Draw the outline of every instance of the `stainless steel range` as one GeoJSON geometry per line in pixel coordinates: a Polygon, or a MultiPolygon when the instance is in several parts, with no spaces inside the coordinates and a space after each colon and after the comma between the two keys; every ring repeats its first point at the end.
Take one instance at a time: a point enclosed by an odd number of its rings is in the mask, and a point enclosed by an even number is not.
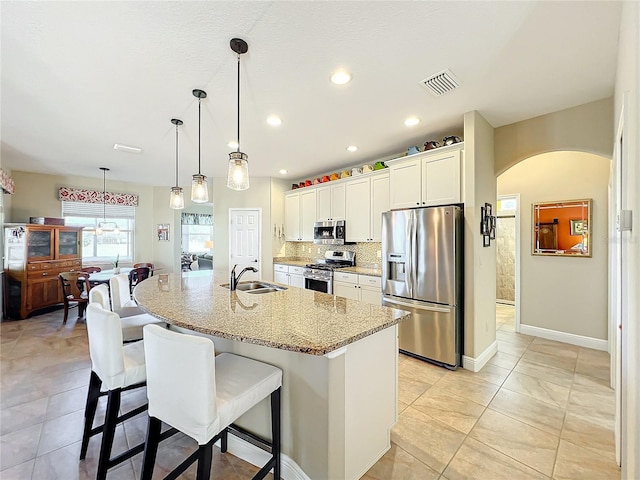
{"type": "Polygon", "coordinates": [[[308,289],[331,294],[333,293],[333,273],[336,269],[355,266],[355,252],[343,251],[326,251],[324,259],[312,264],[307,264],[303,274],[305,281],[305,288],[308,289]]]}

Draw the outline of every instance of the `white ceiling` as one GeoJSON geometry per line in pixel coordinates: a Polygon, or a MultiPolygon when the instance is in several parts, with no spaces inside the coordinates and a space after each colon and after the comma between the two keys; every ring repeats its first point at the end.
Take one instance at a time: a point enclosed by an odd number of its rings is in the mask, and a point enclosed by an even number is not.
{"type": "Polygon", "coordinates": [[[228,40],[240,36],[249,43],[249,52],[242,56],[242,107],[241,150],[249,155],[251,176],[279,176],[278,169],[289,169],[288,178],[297,179],[384,157],[450,133],[461,134],[463,113],[476,109],[495,127],[610,96],[613,92],[621,3],[584,1],[362,2],[94,2],[2,1],[1,8],[1,165],[16,170],[101,177],[100,165],[112,168],[107,179],[130,180],[151,185],[173,185],[175,170],[175,131],[169,120],[176,116],[184,121],[180,136],[180,184],[185,187],[198,166],[198,109],[191,89],[201,88],[209,94],[202,104],[202,172],[209,176],[226,176],[229,142],[236,137],[236,59],[228,40]],[[440,97],[432,96],[417,82],[448,67],[462,83],[461,88],[440,97]],[[328,82],[332,71],[343,66],[353,73],[353,80],[343,87],[328,82]],[[145,153],[138,155],[113,151],[113,143],[141,146],[145,153]],[[268,114],[279,114],[284,122],[278,129],[265,124],[268,114]],[[413,129],[404,126],[403,119],[415,114],[423,121],[413,129]],[[351,143],[361,147],[355,154],[344,150],[351,143]]]}

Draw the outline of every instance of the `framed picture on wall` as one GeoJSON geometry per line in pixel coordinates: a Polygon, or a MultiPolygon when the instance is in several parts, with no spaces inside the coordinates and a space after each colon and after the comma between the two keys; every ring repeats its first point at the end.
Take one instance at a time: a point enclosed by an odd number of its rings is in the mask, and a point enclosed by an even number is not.
{"type": "Polygon", "coordinates": [[[170,225],[168,224],[158,224],[157,229],[157,235],[158,241],[169,241],[169,233],[170,225]]]}
{"type": "Polygon", "coordinates": [[[586,221],[584,220],[570,220],[570,233],[572,236],[579,235],[584,235],[586,234],[588,230],[588,226],[586,221]]]}

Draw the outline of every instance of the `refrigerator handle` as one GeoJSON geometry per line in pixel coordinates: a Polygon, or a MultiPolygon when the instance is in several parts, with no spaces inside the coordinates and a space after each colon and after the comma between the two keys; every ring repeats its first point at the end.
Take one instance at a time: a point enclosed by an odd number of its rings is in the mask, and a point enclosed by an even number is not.
{"type": "Polygon", "coordinates": [[[394,299],[388,298],[390,297],[384,296],[384,302],[392,304],[412,308],[418,310],[431,311],[443,313],[451,313],[451,308],[421,305],[417,305],[413,303],[404,302],[394,299]]]}
{"type": "Polygon", "coordinates": [[[405,258],[406,266],[406,281],[409,293],[412,298],[414,294],[413,269],[414,269],[413,262],[413,229],[414,225],[413,218],[413,212],[409,211],[407,212],[406,239],[406,247],[405,247],[407,254],[405,258]]]}
{"type": "Polygon", "coordinates": [[[411,245],[410,255],[411,259],[411,268],[410,272],[411,276],[411,296],[415,298],[417,292],[416,291],[418,283],[418,267],[419,265],[418,260],[419,254],[417,246],[418,246],[417,237],[418,233],[417,228],[417,215],[415,211],[412,211],[411,220],[411,235],[410,239],[411,245]]]}

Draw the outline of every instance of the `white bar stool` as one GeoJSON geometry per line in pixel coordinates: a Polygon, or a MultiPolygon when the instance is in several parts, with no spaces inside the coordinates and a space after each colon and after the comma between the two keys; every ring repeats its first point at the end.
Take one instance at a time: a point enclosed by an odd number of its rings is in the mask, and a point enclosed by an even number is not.
{"type": "MultiPolygon", "coordinates": [[[[166,324],[155,317],[145,313],[139,313],[134,315],[124,317],[120,317],[124,343],[141,340],[143,336],[142,330],[145,325],[153,323],[166,327],[166,324]]],[[[101,305],[104,310],[110,311],[109,286],[102,284],[92,288],[89,292],[89,303],[97,303],[101,305]]]]}
{"type": "Polygon", "coordinates": [[[92,369],[85,411],[85,423],[80,456],[81,460],[85,458],[90,437],[103,432],[96,479],[105,480],[108,469],[143,451],[144,443],[112,459],[110,457],[117,424],[146,410],[146,404],[118,417],[120,406],[121,392],[132,389],[145,386],[146,374],[143,341],[123,345],[123,334],[120,319],[117,314],[104,309],[98,302],[88,304],[86,320],[92,369]],[[99,396],[108,395],[105,424],[92,429],[99,396]],[[101,394],[101,387],[104,385],[107,391],[101,394]]]}
{"type": "Polygon", "coordinates": [[[119,310],[125,307],[136,307],[137,305],[135,301],[131,299],[131,294],[129,288],[129,278],[127,273],[123,273],[112,276],[109,280],[109,285],[111,296],[112,309],[115,311],[119,310]]]}
{"type": "Polygon", "coordinates": [[[221,440],[221,451],[226,453],[228,428],[239,417],[270,395],[271,407],[272,440],[270,447],[272,456],[267,463],[253,478],[262,479],[273,469],[275,478],[280,479],[280,396],[282,381],[282,371],[274,366],[236,355],[225,353],[215,356],[214,345],[210,339],[173,332],[154,325],[144,326],[145,355],[147,368],[147,393],[149,404],[149,422],[144,453],[141,480],[151,480],[160,438],[161,422],[166,423],[196,440],[200,447],[165,478],[175,479],[197,460],[197,480],[208,480],[210,475],[213,445],[216,441],[221,440]]]}

